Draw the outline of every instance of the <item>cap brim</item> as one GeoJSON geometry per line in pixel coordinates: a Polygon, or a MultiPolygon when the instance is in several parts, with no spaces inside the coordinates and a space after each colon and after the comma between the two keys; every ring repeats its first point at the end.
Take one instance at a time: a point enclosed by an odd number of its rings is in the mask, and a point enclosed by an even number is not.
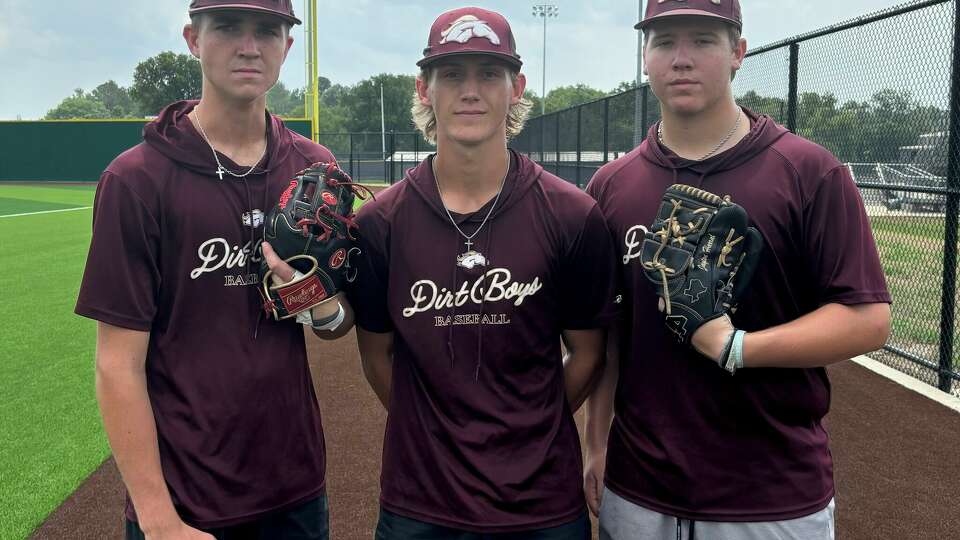
{"type": "Polygon", "coordinates": [[[462,49],[458,50],[429,56],[422,59],[415,64],[419,67],[423,67],[444,58],[462,55],[483,55],[495,57],[508,63],[514,66],[518,69],[522,67],[522,62],[519,58],[509,55],[501,53],[484,50],[467,50],[462,49]]]}
{"type": "Polygon", "coordinates": [[[636,24],[634,28],[640,30],[652,23],[666,18],[682,16],[708,17],[721,20],[733,25],[739,29],[742,29],[742,23],[730,18],[721,16],[714,13],[702,10],[692,9],[675,9],[643,20],[636,24]]]}
{"type": "Polygon", "coordinates": [[[216,11],[250,11],[277,16],[292,25],[298,25],[303,23],[300,20],[285,13],[275,10],[249,5],[251,4],[221,4],[213,6],[205,7],[189,10],[189,15],[200,13],[216,11]]]}

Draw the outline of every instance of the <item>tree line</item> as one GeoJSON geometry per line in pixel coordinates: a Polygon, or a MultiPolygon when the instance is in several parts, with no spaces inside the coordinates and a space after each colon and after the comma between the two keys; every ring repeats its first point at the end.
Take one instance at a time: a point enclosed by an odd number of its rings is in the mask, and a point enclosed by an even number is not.
{"type": "MultiPolygon", "coordinates": [[[[202,86],[202,76],[199,62],[193,56],[166,51],[140,62],[134,70],[133,81],[128,89],[110,79],[88,92],[78,88],[47,113],[45,119],[140,118],[154,116],[168,104],[178,100],[199,98],[202,86]]],[[[352,85],[336,84],[321,75],[318,80],[320,132],[381,132],[380,102],[381,84],[383,88],[384,122],[387,131],[410,131],[414,129],[410,112],[410,103],[415,87],[415,76],[411,74],[384,74],[376,75],[352,85]]],[[[608,92],[582,84],[558,87],[548,92],[544,105],[548,114],[634,87],[634,82],[625,82],[608,92]]],[[[267,106],[272,113],[289,118],[300,118],[305,116],[305,88],[288,88],[283,82],[279,82],[267,93],[267,106]]],[[[542,98],[530,89],[524,94],[533,104],[532,114],[540,114],[542,98]]]]}
{"type": "MultiPolygon", "coordinates": [[[[854,100],[841,101],[832,93],[801,92],[798,97],[796,118],[798,134],[826,147],[842,162],[860,162],[865,163],[901,161],[901,148],[918,144],[920,134],[946,131],[949,119],[948,111],[933,105],[924,105],[914,98],[910,90],[888,89],[879,90],[866,101],[854,100]]],[[[786,122],[787,100],[777,97],[765,97],[750,91],[738,97],[738,102],[755,110],[772,116],[782,122],[786,122]]]]}
{"type": "MultiPolygon", "coordinates": [[[[946,109],[919,102],[910,90],[888,88],[875,92],[869,99],[840,101],[833,93],[802,92],[798,95],[796,133],[827,148],[843,162],[898,162],[903,160],[901,153],[903,148],[918,144],[921,134],[946,131],[950,114],[946,109]]],[[[602,101],[583,106],[579,116],[579,133],[577,129],[578,116],[575,109],[544,117],[542,129],[539,123],[528,125],[515,142],[515,146],[525,151],[572,152],[579,148],[585,152],[602,151],[604,136],[604,107],[602,101]]],[[[606,135],[610,151],[625,152],[633,149],[637,102],[635,93],[616,95],[608,100],[606,135]]],[[[751,90],[734,97],[738,103],[760,113],[767,114],[783,125],[787,123],[787,103],[785,98],[763,96],[751,90]]],[[[660,118],[659,104],[653,93],[649,91],[645,126],[653,126],[660,118]]]]}
{"type": "MultiPolygon", "coordinates": [[[[832,93],[803,92],[798,96],[797,133],[823,145],[844,162],[896,161],[900,147],[916,144],[920,134],[946,129],[948,114],[944,109],[919,103],[909,90],[884,89],[873,94],[870,99],[841,101],[832,93]]],[[[155,115],[168,104],[177,100],[198,98],[201,92],[202,77],[199,63],[193,56],[166,51],[141,62],[135,67],[132,86],[125,88],[110,79],[88,92],[78,89],[47,113],[46,119],[95,118],[138,118],[155,115]]],[[[379,133],[381,129],[380,96],[383,87],[384,124],[387,131],[405,132],[413,130],[409,104],[415,87],[415,75],[382,73],[351,85],[335,84],[324,76],[318,79],[320,133],[379,133]]],[[[577,148],[576,111],[561,112],[577,105],[615,94],[609,105],[608,147],[613,150],[629,150],[633,145],[635,101],[632,94],[622,94],[636,87],[634,81],[627,81],[608,92],[582,84],[554,88],[546,95],[545,108],[547,113],[562,112],[548,118],[542,134],[548,149],[556,148],[556,136],[560,136],[560,147],[571,150],[577,148]]],[[[305,117],[304,88],[288,88],[279,81],[267,94],[268,109],[274,114],[295,118],[305,117]]],[[[581,112],[580,144],[587,150],[603,144],[603,103],[594,103],[581,112]]],[[[785,123],[787,106],[785,98],[763,96],[752,90],[736,97],[740,103],[785,123]]],[[[519,142],[536,152],[541,132],[537,128],[523,133],[519,142]]],[[[660,117],[656,99],[651,92],[646,125],[650,125],[660,117]]],[[[542,98],[530,89],[524,95],[533,103],[532,116],[540,114],[542,98]]]]}

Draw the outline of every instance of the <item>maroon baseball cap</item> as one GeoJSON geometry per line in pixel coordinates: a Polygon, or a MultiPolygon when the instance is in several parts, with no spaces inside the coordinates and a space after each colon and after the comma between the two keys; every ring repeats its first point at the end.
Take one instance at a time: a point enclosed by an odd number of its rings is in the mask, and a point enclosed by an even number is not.
{"type": "Polygon", "coordinates": [[[644,29],[651,23],[668,17],[681,16],[701,16],[717,18],[727,22],[742,30],[742,18],[739,0],[649,0],[643,20],[636,25],[635,29],[644,29]]]}
{"type": "Polygon", "coordinates": [[[480,54],[493,56],[504,60],[517,68],[522,66],[510,25],[504,17],[498,13],[475,7],[464,7],[445,12],[436,19],[431,28],[427,47],[423,50],[424,57],[416,64],[421,67],[447,56],[466,54],[480,54]]]}
{"type": "Polygon", "coordinates": [[[189,9],[189,15],[200,13],[223,10],[239,10],[271,14],[281,18],[292,25],[301,24],[300,20],[295,16],[291,0],[192,0],[189,9]]]}

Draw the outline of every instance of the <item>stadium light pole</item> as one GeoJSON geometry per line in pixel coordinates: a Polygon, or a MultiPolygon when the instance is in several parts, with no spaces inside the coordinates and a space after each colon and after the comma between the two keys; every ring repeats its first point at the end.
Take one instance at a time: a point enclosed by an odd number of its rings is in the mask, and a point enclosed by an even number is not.
{"type": "Polygon", "coordinates": [[[536,4],[532,6],[532,16],[543,18],[543,54],[542,77],[541,116],[545,115],[545,107],[546,93],[545,89],[546,57],[546,39],[547,19],[551,18],[555,18],[559,16],[559,6],[550,4],[536,4]]]}

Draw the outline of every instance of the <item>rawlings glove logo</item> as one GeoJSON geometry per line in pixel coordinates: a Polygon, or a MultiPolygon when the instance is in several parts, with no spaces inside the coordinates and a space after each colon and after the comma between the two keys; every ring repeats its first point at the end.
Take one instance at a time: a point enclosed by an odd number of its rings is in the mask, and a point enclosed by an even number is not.
{"type": "Polygon", "coordinates": [[[341,248],[334,252],[331,256],[329,262],[329,267],[333,269],[339,269],[344,263],[346,259],[347,254],[345,249],[341,248]]]}
{"type": "Polygon", "coordinates": [[[285,191],[281,194],[279,202],[279,206],[281,209],[285,209],[291,197],[293,192],[298,185],[298,180],[293,180],[285,191]]]}

